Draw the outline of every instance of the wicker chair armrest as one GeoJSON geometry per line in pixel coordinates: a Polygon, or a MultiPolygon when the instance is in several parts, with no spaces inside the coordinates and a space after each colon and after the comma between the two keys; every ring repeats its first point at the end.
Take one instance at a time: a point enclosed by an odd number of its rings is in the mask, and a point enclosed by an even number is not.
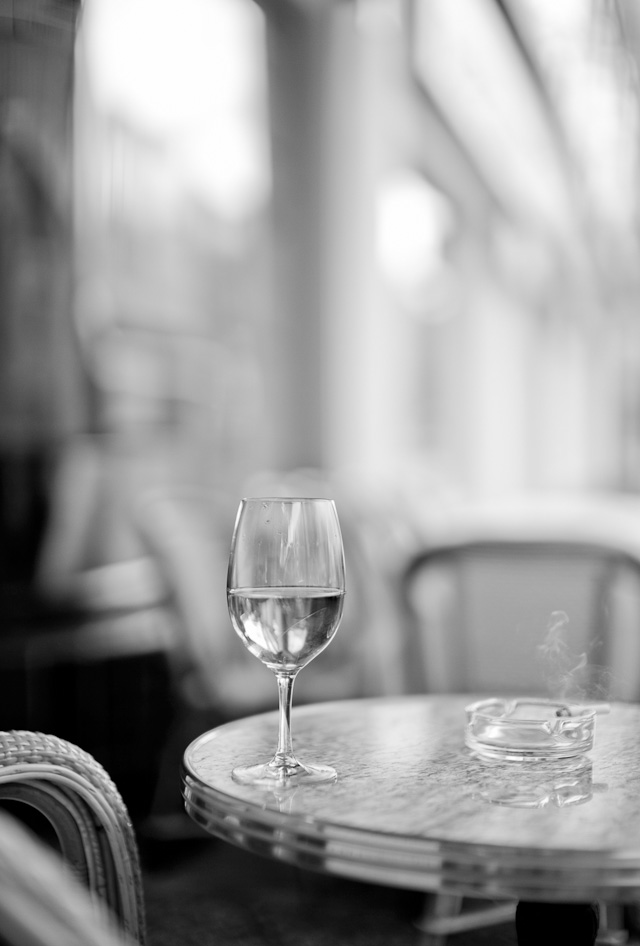
{"type": "Polygon", "coordinates": [[[88,753],[67,741],[52,735],[21,730],[0,733],[0,796],[24,802],[39,810],[51,823],[60,841],[61,850],[77,874],[85,879],[92,893],[105,899],[129,936],[144,944],[146,938],[144,903],[138,848],[134,830],[122,797],[105,769],[88,753]]]}
{"type": "Polygon", "coordinates": [[[135,946],[104,903],[91,898],[85,886],[65,870],[59,856],[17,820],[5,812],[0,812],[0,928],[2,932],[2,942],[10,946],[109,946],[135,946]]]}

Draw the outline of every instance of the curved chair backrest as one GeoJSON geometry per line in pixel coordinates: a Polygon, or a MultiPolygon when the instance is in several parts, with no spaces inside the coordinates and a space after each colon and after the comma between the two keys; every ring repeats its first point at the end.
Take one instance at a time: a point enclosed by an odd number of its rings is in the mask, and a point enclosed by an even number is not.
{"type": "Polygon", "coordinates": [[[143,944],[146,937],[145,915],[139,856],[135,834],[123,799],[107,772],[92,756],[66,740],[50,735],[25,731],[0,732],[0,800],[23,803],[39,811],[50,823],[57,837],[61,853],[75,875],[89,890],[97,904],[106,904],[128,937],[143,944]]]}
{"type": "Polygon", "coordinates": [[[640,560],[628,551],[602,542],[539,536],[477,538],[425,548],[409,561],[402,580],[402,594],[407,616],[406,654],[407,690],[510,693],[596,699],[640,699],[640,636],[637,631],[640,614],[640,560]]]}
{"type": "Polygon", "coordinates": [[[57,855],[18,820],[5,812],[0,812],[0,928],[5,946],[135,946],[134,941],[127,936],[103,904],[92,899],[84,886],[70,873],[64,870],[64,864],[57,855]]]}

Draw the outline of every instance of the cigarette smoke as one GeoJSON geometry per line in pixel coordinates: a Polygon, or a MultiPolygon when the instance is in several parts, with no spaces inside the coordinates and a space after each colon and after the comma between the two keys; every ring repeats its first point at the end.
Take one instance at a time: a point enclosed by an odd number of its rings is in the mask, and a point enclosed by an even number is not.
{"type": "Polygon", "coordinates": [[[537,646],[537,656],[541,664],[543,675],[550,697],[562,700],[607,699],[610,689],[607,670],[589,662],[589,651],[578,653],[572,651],[568,641],[569,616],[563,611],[553,611],[550,617],[542,643],[537,646]]]}

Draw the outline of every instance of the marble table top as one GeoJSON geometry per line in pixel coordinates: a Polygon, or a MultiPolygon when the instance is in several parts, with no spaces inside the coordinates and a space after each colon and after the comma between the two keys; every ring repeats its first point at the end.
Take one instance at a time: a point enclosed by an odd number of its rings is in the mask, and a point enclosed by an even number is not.
{"type": "Polygon", "coordinates": [[[479,896],[562,901],[605,899],[624,901],[640,900],[640,704],[614,703],[609,714],[597,717],[594,748],[578,762],[489,762],[476,757],[464,744],[465,706],[473,697],[457,695],[350,700],[295,707],[292,716],[294,748],[300,761],[331,763],[339,772],[333,784],[303,786],[279,792],[239,785],[230,778],[233,766],[268,760],[274,752],[277,734],[277,712],[258,715],[220,726],[196,739],[185,751],[182,776],[186,812],[206,830],[248,850],[313,869],[387,885],[479,896]]]}

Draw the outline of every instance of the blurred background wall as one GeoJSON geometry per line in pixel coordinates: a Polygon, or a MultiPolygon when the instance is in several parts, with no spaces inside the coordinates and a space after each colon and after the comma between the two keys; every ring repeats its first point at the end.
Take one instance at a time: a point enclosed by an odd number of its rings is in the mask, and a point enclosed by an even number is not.
{"type": "MultiPolygon", "coordinates": [[[[0,5],[0,550],[6,667],[19,668],[24,692],[2,710],[14,722],[51,720],[61,684],[35,680],[33,667],[119,660],[116,690],[132,654],[148,669],[147,731],[157,700],[245,711],[231,668],[237,660],[224,601],[226,555],[238,499],[249,492],[308,489],[331,493],[341,502],[352,572],[365,583],[401,557],[431,514],[471,496],[484,501],[534,493],[634,497],[640,485],[640,357],[638,307],[638,13],[633,0],[353,0],[182,0],[17,0],[0,5]]],[[[110,683],[93,725],[103,748],[123,746],[110,683]]],[[[345,620],[360,628],[368,615],[393,613],[393,596],[373,604],[356,594],[345,620]]],[[[85,685],[64,721],[80,719],[97,696],[85,685]]],[[[335,693],[368,690],[352,667],[335,693]]],[[[393,690],[395,665],[388,649],[381,662],[393,690]]]]}
{"type": "Polygon", "coordinates": [[[636,489],[635,299],[636,295],[637,114],[634,6],[622,3],[533,4],[525,1],[415,4],[376,0],[347,4],[190,2],[180,14],[162,4],[107,4],[86,2],[79,31],[75,115],[75,323],[96,389],[101,425],[173,425],[192,479],[229,490],[234,499],[244,478],[262,468],[322,467],[376,484],[386,477],[401,487],[412,474],[482,492],[525,488],[636,489]]]}

